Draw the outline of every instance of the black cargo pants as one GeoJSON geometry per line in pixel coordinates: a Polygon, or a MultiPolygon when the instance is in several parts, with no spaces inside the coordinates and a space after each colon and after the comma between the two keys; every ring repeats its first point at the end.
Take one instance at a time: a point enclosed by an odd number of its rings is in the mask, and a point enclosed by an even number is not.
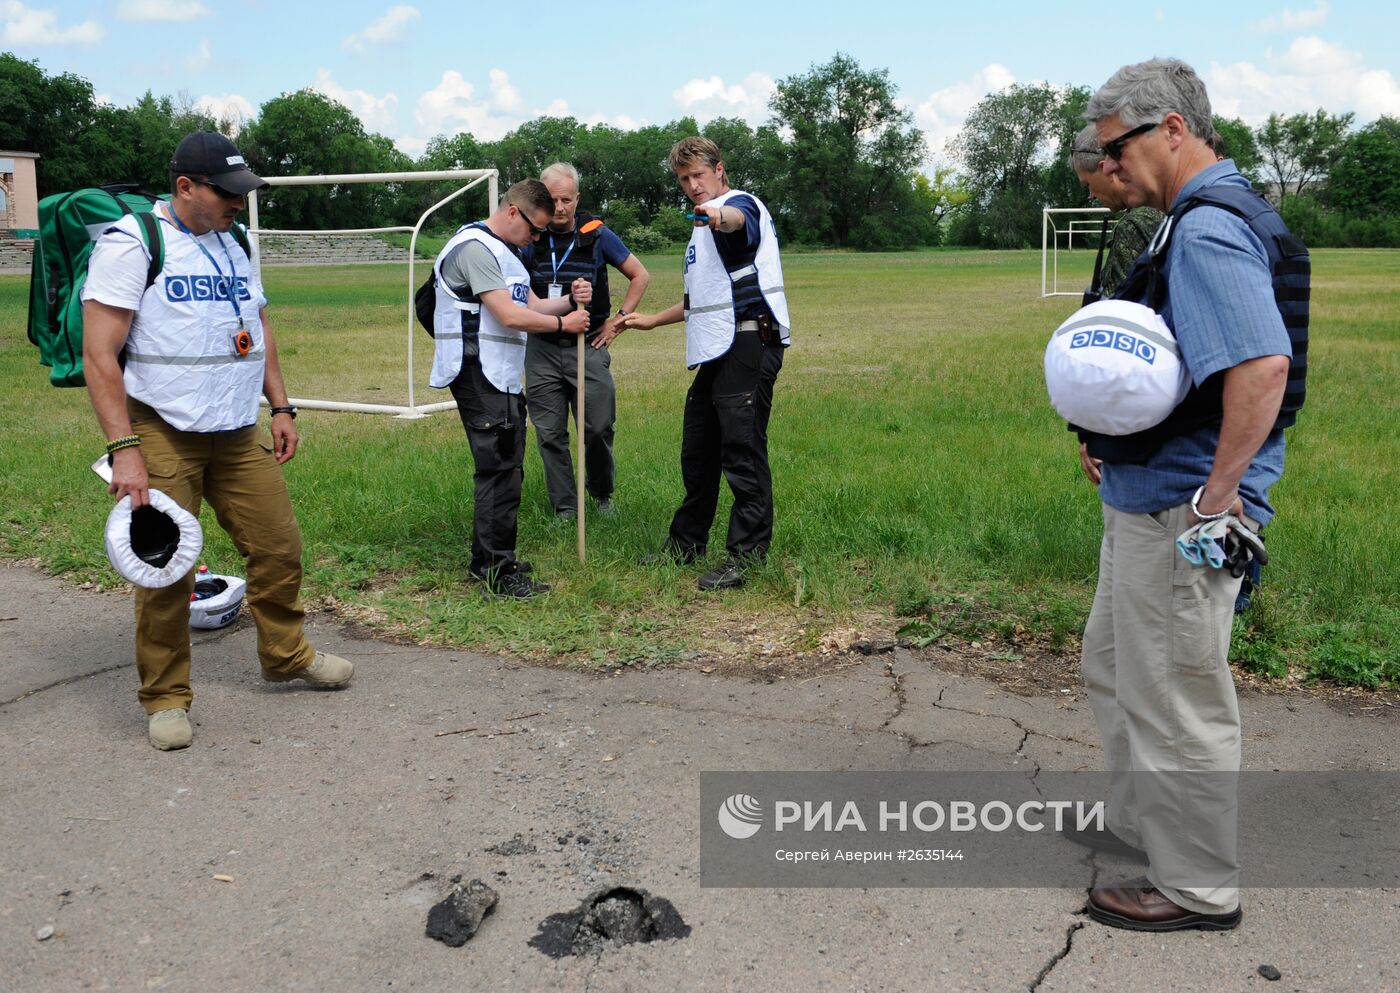
{"type": "Polygon", "coordinates": [[[680,464],[686,494],[672,521],[667,545],[675,552],[686,556],[703,554],[716,511],[722,472],[734,496],[725,549],[734,558],[763,559],[772,538],[774,511],[771,475],[767,451],[767,428],[772,405],[774,384],[782,365],[784,348],[779,344],[763,345],[756,330],[739,330],[728,353],[699,366],[686,399],[680,464]]]}
{"type": "Polygon", "coordinates": [[[474,508],[472,534],[471,573],[482,578],[492,571],[502,571],[515,561],[518,511],[522,492],[526,426],[524,396],[500,391],[487,379],[477,357],[467,355],[461,371],[450,387],[468,438],[474,464],[474,508]]]}

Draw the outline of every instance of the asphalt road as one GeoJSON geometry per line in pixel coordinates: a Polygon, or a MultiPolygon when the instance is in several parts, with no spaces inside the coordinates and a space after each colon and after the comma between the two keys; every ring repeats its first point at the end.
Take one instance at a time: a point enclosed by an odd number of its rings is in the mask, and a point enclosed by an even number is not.
{"type": "MultiPolygon", "coordinates": [[[[53,993],[82,990],[313,991],[425,990],[766,991],[1400,991],[1400,893],[1393,889],[1248,889],[1244,924],[1233,933],[1149,935],[1106,929],[1082,915],[1087,888],[1103,867],[1083,857],[1083,886],[1054,889],[725,889],[700,887],[698,777],[702,770],[1080,769],[1099,764],[1091,713],[1082,693],[1022,698],[900,650],[814,678],[763,683],[680,670],[588,676],[460,652],[359,640],[325,614],[310,624],[316,645],[354,660],[357,679],[344,692],[315,692],[261,682],[249,623],[197,638],[193,747],[160,754],[147,745],[132,664],[130,595],[81,592],[25,568],[0,566],[0,992],[53,993]],[[671,901],[691,930],[688,937],[554,959],[531,946],[542,922],[609,886],[638,886],[671,901]],[[423,937],[426,915],[457,875],[489,881],[501,899],[472,942],[455,949],[423,937]],[[517,835],[536,851],[507,856],[486,850],[517,835]],[[1257,974],[1262,963],[1283,973],[1275,983],[1257,974]]],[[[1394,770],[1400,766],[1399,708],[1247,692],[1242,698],[1249,768],[1394,770]]]]}

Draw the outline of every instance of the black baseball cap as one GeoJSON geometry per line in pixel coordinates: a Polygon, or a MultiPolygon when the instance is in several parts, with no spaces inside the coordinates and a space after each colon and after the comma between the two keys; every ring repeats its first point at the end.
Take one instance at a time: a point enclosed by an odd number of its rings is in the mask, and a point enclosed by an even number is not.
{"type": "Polygon", "coordinates": [[[209,183],[231,194],[242,194],[269,188],[269,184],[252,173],[238,149],[227,137],[215,131],[197,131],[186,136],[177,147],[170,165],[171,171],[180,175],[207,175],[209,183]]]}

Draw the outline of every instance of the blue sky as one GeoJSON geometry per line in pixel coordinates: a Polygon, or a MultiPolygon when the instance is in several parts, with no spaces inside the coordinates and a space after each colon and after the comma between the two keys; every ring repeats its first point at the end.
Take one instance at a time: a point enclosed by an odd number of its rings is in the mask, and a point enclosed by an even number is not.
{"type": "Polygon", "coordinates": [[[1271,111],[1354,111],[1359,123],[1400,111],[1400,16],[1395,5],[1376,2],[1180,2],[1161,6],[1000,2],[941,4],[903,2],[774,4],[542,3],[538,5],[357,0],[273,3],[259,0],[11,0],[0,0],[0,48],[39,62],[48,73],[71,71],[89,79],[102,99],[124,106],[145,92],[185,96],[217,112],[247,117],[269,97],[310,86],[347,104],[365,123],[416,156],[432,135],[467,130],[488,141],[545,112],[629,127],[693,114],[702,121],[721,115],[763,122],[774,82],[846,51],[867,68],[885,68],[928,140],[934,160],[979,98],[1008,84],[1041,81],[1097,86],[1120,64],[1162,54],[1184,58],[1203,74],[1217,112],[1258,123],[1271,111]]]}

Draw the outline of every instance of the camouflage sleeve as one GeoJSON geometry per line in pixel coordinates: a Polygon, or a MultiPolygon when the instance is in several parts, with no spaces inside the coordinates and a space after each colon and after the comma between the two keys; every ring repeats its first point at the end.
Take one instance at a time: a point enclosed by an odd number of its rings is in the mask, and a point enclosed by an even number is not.
{"type": "Polygon", "coordinates": [[[1106,253],[1102,274],[1102,291],[1106,297],[1113,295],[1130,271],[1137,258],[1147,248],[1164,215],[1151,207],[1138,207],[1128,211],[1119,219],[1112,232],[1106,253]]]}

